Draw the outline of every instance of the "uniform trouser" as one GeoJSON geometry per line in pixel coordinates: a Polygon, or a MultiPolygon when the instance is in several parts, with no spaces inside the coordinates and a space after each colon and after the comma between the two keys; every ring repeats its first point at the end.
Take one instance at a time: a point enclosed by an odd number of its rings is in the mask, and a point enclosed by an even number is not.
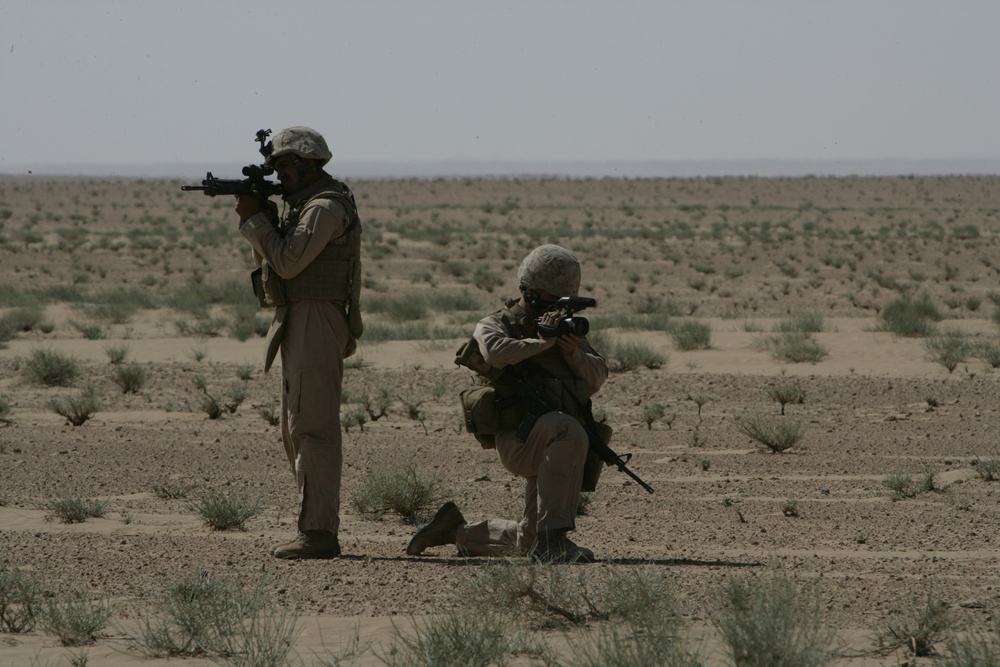
{"type": "Polygon", "coordinates": [[[574,529],[589,442],[586,433],[577,420],[561,412],[550,412],[539,418],[525,442],[517,439],[515,430],[496,434],[496,447],[502,463],[508,470],[526,479],[523,518],[518,522],[500,519],[492,519],[460,526],[457,532],[456,542],[460,552],[475,556],[493,556],[525,554],[530,548],[538,531],[574,529]]]}
{"type": "Polygon", "coordinates": [[[288,305],[281,342],[282,380],[282,401],[281,428],[283,445],[296,479],[299,499],[298,530],[323,530],[338,534],[341,478],[343,458],[340,413],[344,357],[354,346],[343,310],[331,301],[301,300],[288,305]]]}

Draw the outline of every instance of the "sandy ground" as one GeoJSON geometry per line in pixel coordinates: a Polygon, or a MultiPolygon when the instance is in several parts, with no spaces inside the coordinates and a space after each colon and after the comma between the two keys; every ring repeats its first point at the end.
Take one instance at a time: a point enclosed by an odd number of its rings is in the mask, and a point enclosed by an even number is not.
{"type": "MultiPolygon", "coordinates": [[[[655,568],[673,582],[691,638],[703,640],[711,665],[727,664],[711,625],[712,593],[730,577],[759,576],[777,567],[812,586],[827,623],[837,631],[841,665],[934,664],[934,659],[874,651],[873,628],[923,595],[944,602],[961,630],[987,627],[1000,605],[997,485],[974,474],[977,457],[997,456],[998,375],[982,358],[970,357],[951,373],[929,358],[922,340],[877,331],[877,312],[902,289],[930,293],[947,318],[939,327],[959,329],[984,341],[996,338],[990,295],[996,289],[997,179],[724,179],[680,181],[408,181],[353,184],[367,218],[369,296],[472,290],[487,310],[513,289],[509,278],[521,256],[536,243],[560,240],[581,254],[585,288],[599,298],[598,314],[630,312],[643,297],[671,304],[711,326],[711,348],[681,352],[666,332],[610,330],[611,335],[641,343],[667,357],[662,367],[612,374],[595,402],[617,432],[611,446],[632,456],[630,467],[657,490],[650,495],[610,468],[574,537],[598,553],[598,564],[566,567],[596,578],[611,570],[655,568]],[[786,406],[786,418],[802,422],[806,436],[791,450],[775,455],[737,429],[740,415],[780,412],[765,391],[780,384],[801,388],[804,402],[786,406]],[[809,310],[823,314],[824,330],[815,337],[830,353],[815,364],[778,361],[756,343],[784,317],[809,310]],[[934,490],[896,502],[882,482],[891,474],[933,475],[934,490]],[[490,267],[503,282],[487,292],[448,264],[458,260],[490,267]],[[740,240],[737,230],[772,221],[771,237],[740,240]],[[643,423],[642,409],[660,402],[674,419],[643,423]],[[669,230],[666,240],[645,241],[636,229],[669,230]],[[682,225],[703,233],[686,238],[682,225]]],[[[297,654],[306,665],[343,649],[355,632],[383,646],[411,620],[452,607],[452,592],[479,576],[483,560],[459,558],[446,547],[412,559],[403,552],[415,528],[391,517],[377,522],[352,513],[349,499],[368,471],[412,464],[422,476],[438,479],[468,518],[517,516],[522,485],[461,430],[456,395],[470,378],[451,363],[460,338],[365,343],[345,382],[349,399],[385,386],[399,397],[385,418],[346,433],[341,559],[319,562],[278,562],[267,551],[293,534],[294,485],[276,431],[255,409],[277,403],[277,375],[262,375],[263,340],[183,336],[174,323],[187,315],[167,308],[141,309],[125,322],[105,323],[106,339],[86,341],[76,324],[90,317],[77,304],[46,304],[50,332],[22,332],[0,351],[0,395],[11,403],[10,425],[0,427],[0,562],[38,574],[53,591],[82,590],[118,603],[117,623],[86,650],[91,666],[140,663],[124,639],[136,615],[167,582],[199,569],[266,584],[274,605],[300,614],[297,654]],[[104,397],[102,409],[83,425],[73,428],[46,406],[73,390],[32,385],[24,376],[25,360],[40,347],[75,356],[104,397]],[[213,490],[259,496],[267,508],[241,532],[210,532],[184,501],[160,499],[153,489],[169,481],[190,483],[190,500],[213,490]],[[221,392],[250,366],[246,401],[215,421],[200,409],[195,377],[221,392]],[[43,504],[66,494],[111,501],[106,517],[70,525],[51,520],[43,504]],[[139,395],[123,395],[112,382],[107,347],[121,344],[151,377],[139,395]],[[402,399],[423,400],[424,423],[409,418],[402,399]]],[[[239,240],[220,235],[210,252],[185,241],[185,231],[232,223],[221,203],[175,195],[176,183],[0,180],[0,209],[13,211],[2,228],[3,308],[21,291],[70,283],[91,291],[125,283],[162,294],[190,281],[244,280],[247,257],[239,240]],[[139,242],[139,230],[180,229],[156,251],[139,242]]],[[[52,635],[0,634],[0,665],[65,664],[80,650],[61,647],[52,635]]],[[[556,648],[599,625],[587,628],[539,631],[556,648]]],[[[374,650],[356,664],[381,664],[374,650]]],[[[455,320],[468,329],[476,313],[455,320]]]]}

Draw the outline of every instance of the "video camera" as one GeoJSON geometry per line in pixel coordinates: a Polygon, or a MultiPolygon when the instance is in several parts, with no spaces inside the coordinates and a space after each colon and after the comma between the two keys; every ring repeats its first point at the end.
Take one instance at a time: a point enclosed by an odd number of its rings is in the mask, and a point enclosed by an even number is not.
{"type": "Polygon", "coordinates": [[[576,312],[589,308],[596,307],[597,303],[595,299],[587,297],[575,296],[571,297],[562,297],[556,301],[553,310],[558,311],[562,318],[553,326],[543,325],[540,320],[536,320],[539,335],[545,338],[549,338],[572,334],[582,336],[586,336],[589,331],[589,321],[582,317],[573,317],[576,312]]]}

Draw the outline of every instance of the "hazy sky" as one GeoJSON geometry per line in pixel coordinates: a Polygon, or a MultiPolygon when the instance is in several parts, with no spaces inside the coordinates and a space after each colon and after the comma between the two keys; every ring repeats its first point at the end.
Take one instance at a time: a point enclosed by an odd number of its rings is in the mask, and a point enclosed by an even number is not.
{"type": "Polygon", "coordinates": [[[1000,3],[989,1],[770,0],[453,2],[140,1],[0,0],[0,173],[40,163],[247,163],[258,159],[252,137],[258,129],[308,124],[326,135],[336,160],[408,161],[465,160],[563,161],[757,159],[1000,158],[1000,3]]]}

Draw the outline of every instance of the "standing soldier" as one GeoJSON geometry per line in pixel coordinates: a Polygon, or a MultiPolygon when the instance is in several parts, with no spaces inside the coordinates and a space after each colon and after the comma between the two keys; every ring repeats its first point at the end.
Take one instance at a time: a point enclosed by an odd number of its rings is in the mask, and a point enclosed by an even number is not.
{"type": "MultiPolygon", "coordinates": [[[[548,397],[548,403],[559,408],[534,417],[517,404],[504,410],[494,437],[479,439],[485,447],[494,446],[505,469],[526,479],[523,518],[518,522],[496,518],[469,524],[453,501],[442,506],[430,523],[413,536],[407,547],[408,555],[419,555],[429,547],[456,544],[460,553],[476,556],[526,554],[541,562],[593,562],[594,552],[571,541],[567,533],[574,529],[581,488],[593,489],[601,462],[589,459],[589,438],[582,424],[593,424],[589,398],[600,389],[608,375],[608,364],[581,335],[554,333],[562,315],[553,309],[559,297],[576,296],[582,276],[578,259],[566,249],[556,245],[543,245],[530,252],[519,267],[520,300],[509,300],[504,308],[478,322],[471,342],[459,352],[460,358],[475,354],[491,369],[511,369],[525,382],[548,397]]],[[[494,383],[497,396],[512,398],[502,379],[494,383]]]]}
{"type": "Polygon", "coordinates": [[[238,196],[236,210],[240,218],[240,233],[251,244],[255,266],[255,291],[264,306],[276,308],[274,318],[268,334],[265,373],[281,348],[281,430],[283,444],[297,483],[299,502],[297,538],[272,550],[277,558],[335,558],[341,553],[338,537],[341,476],[343,458],[340,413],[344,359],[354,353],[362,330],[360,311],[360,221],[352,192],[322,169],[332,157],[323,136],[308,127],[290,127],[279,132],[262,150],[283,187],[287,212],[278,219],[275,205],[252,196],[238,196]]]}

